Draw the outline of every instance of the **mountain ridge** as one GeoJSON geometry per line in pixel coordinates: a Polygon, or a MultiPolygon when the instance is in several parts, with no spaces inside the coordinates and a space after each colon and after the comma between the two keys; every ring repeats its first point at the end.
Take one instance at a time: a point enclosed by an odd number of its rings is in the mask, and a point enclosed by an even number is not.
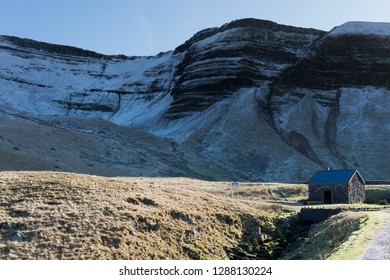
{"type": "MultiPolygon", "coordinates": [[[[140,172],[138,159],[142,158],[153,174],[172,174],[211,179],[228,179],[274,181],[307,181],[315,170],[330,166],[334,168],[359,168],[366,179],[388,179],[390,158],[381,151],[390,149],[385,137],[390,131],[388,120],[390,58],[388,54],[390,37],[380,29],[386,24],[365,23],[347,23],[328,32],[282,25],[268,21],[252,19],[242,19],[214,28],[201,31],[174,50],[147,57],[108,56],[77,48],[50,44],[7,36],[0,36],[0,104],[1,118],[7,122],[14,122],[17,115],[31,118],[58,128],[66,127],[71,130],[82,128],[83,133],[98,133],[104,125],[112,130],[131,129],[128,140],[146,133],[162,139],[166,146],[161,154],[156,153],[152,140],[136,151],[133,145],[126,147],[126,138],[120,138],[121,146],[132,154],[131,158],[115,163],[115,154],[103,156],[99,161],[82,162],[78,167],[70,168],[70,163],[65,160],[59,169],[65,171],[81,171],[98,175],[125,174],[136,175],[140,172]],[[100,166],[96,170],[83,168],[85,164],[100,166]],[[157,168],[154,162],[166,162],[157,168]],[[366,30],[373,30],[380,35],[372,34],[366,30]],[[152,148],[152,157],[147,157],[152,148]]],[[[54,163],[51,152],[42,147],[35,147],[38,159],[40,153],[54,163]]],[[[14,137],[3,138],[3,147],[13,146],[14,137]]],[[[23,157],[23,150],[11,150],[15,155],[23,157]]],[[[0,168],[12,170],[12,166],[2,162],[0,168]]],[[[52,162],[44,168],[57,170],[52,162]]],[[[24,168],[35,169],[26,163],[24,168]]],[[[24,153],[27,158],[31,150],[24,153]]]]}

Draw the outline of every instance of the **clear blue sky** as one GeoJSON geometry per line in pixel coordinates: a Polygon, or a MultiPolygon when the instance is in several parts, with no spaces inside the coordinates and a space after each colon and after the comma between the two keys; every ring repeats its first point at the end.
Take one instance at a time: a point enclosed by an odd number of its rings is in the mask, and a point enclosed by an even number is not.
{"type": "Polygon", "coordinates": [[[195,33],[205,28],[218,26],[236,19],[250,17],[271,20],[283,24],[329,30],[336,26],[348,21],[365,21],[390,22],[390,0],[323,0],[319,1],[309,0],[60,0],[0,0],[0,34],[29,38],[41,41],[75,46],[107,54],[146,55],[153,55],[163,51],[172,50],[189,38],[195,33]]]}

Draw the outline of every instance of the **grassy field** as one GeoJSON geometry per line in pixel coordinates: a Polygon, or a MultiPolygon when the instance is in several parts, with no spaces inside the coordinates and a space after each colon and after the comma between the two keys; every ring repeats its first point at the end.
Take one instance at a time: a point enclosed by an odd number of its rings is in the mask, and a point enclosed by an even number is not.
{"type": "Polygon", "coordinates": [[[390,185],[369,185],[367,186],[366,187],[366,203],[373,204],[386,205],[390,205],[390,185]]]}
{"type": "Polygon", "coordinates": [[[125,181],[130,180],[136,182],[149,184],[153,184],[157,182],[161,186],[169,187],[170,186],[182,187],[198,191],[201,190],[211,194],[219,195],[224,197],[229,196],[237,199],[257,201],[284,202],[298,202],[307,198],[307,184],[270,183],[254,182],[241,182],[237,190],[232,194],[231,182],[206,181],[194,179],[174,177],[156,178],[137,177],[127,178],[118,178],[125,181]]]}
{"type": "Polygon", "coordinates": [[[229,250],[247,239],[258,227],[271,236],[275,231],[274,219],[288,215],[289,211],[277,206],[257,201],[246,203],[232,198],[221,189],[221,194],[207,192],[207,182],[198,190],[198,183],[189,188],[183,180],[175,180],[176,184],[172,184],[165,180],[136,178],[115,179],[93,176],[59,173],[37,172],[1,172],[0,177],[0,259],[227,259],[229,250]]]}
{"type": "MultiPolygon", "coordinates": [[[[298,213],[307,194],[307,185],[270,184],[262,183],[243,183],[233,194],[229,182],[211,182],[185,178],[162,178],[140,177],[112,178],[66,173],[44,172],[0,172],[0,259],[189,259],[276,258],[284,254],[280,251],[285,245],[289,219],[298,213]],[[262,250],[261,256],[255,254],[262,250]]],[[[358,254],[346,249],[352,246],[365,246],[387,216],[369,213],[344,212],[310,228],[309,238],[298,244],[300,258],[319,259],[330,257],[344,259],[358,254]],[[327,243],[332,232],[331,244],[327,243]]]]}

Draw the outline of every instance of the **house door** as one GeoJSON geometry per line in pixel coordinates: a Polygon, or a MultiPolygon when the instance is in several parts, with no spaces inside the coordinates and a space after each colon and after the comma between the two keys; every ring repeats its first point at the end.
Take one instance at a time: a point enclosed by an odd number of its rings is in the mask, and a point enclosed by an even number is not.
{"type": "Polygon", "coordinates": [[[323,194],[323,202],[326,204],[331,204],[332,202],[332,191],[324,191],[323,194]]]}

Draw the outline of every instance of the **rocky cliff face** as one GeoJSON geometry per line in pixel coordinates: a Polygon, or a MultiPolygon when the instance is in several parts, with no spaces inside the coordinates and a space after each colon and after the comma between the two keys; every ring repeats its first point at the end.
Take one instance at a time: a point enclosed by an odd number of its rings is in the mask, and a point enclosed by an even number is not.
{"type": "Polygon", "coordinates": [[[390,24],[379,24],[351,22],[336,28],[312,46],[309,55],[283,74],[273,87],[270,96],[270,106],[272,110],[274,125],[283,140],[319,164],[335,166],[342,168],[357,168],[366,172],[368,177],[384,177],[390,175],[390,170],[384,162],[388,163],[389,157],[382,153],[390,149],[386,139],[390,132],[389,122],[387,120],[390,116],[389,106],[390,72],[390,35],[389,30],[390,24]]]}
{"type": "MultiPolygon", "coordinates": [[[[141,166],[151,166],[150,175],[184,175],[215,179],[222,179],[287,181],[308,180],[315,170],[328,166],[335,168],[358,168],[366,179],[389,179],[390,158],[386,153],[390,148],[386,138],[390,133],[389,119],[390,55],[390,44],[389,24],[348,23],[328,32],[280,25],[267,21],[246,19],[232,22],[221,27],[201,31],[175,50],[152,57],[107,56],[76,48],[47,44],[25,39],[4,36],[0,37],[0,110],[7,122],[21,121],[90,134],[99,133],[102,126],[114,125],[99,145],[120,145],[112,150],[123,148],[132,156],[117,163],[114,153],[105,153],[97,162],[84,162],[70,170],[108,175],[113,174],[127,175],[148,174],[141,166]],[[122,137],[118,130],[129,128],[130,132],[125,133],[129,143],[124,139],[109,142],[106,137],[122,137]],[[92,165],[100,168],[81,168],[82,164],[92,165]]],[[[51,169],[52,152],[40,152],[37,144],[35,159],[41,153],[46,163],[45,168],[51,169]]],[[[17,139],[7,135],[0,146],[7,147],[17,139]]],[[[14,149],[15,158],[23,158],[23,151],[14,149]]],[[[60,170],[69,170],[69,165],[64,158],[60,170]]],[[[1,168],[12,169],[12,165],[2,163],[1,168]]],[[[17,168],[34,168],[23,163],[17,168]]]]}
{"type": "Polygon", "coordinates": [[[275,80],[286,69],[301,59],[304,54],[303,50],[310,46],[314,40],[323,35],[321,31],[290,27],[276,24],[272,22],[247,19],[230,23],[218,28],[200,32],[184,44],[176,49],[175,54],[183,53],[183,58],[175,71],[174,79],[175,83],[172,91],[173,101],[167,113],[167,117],[179,117],[203,110],[218,101],[230,96],[240,88],[260,88],[275,80]]]}

